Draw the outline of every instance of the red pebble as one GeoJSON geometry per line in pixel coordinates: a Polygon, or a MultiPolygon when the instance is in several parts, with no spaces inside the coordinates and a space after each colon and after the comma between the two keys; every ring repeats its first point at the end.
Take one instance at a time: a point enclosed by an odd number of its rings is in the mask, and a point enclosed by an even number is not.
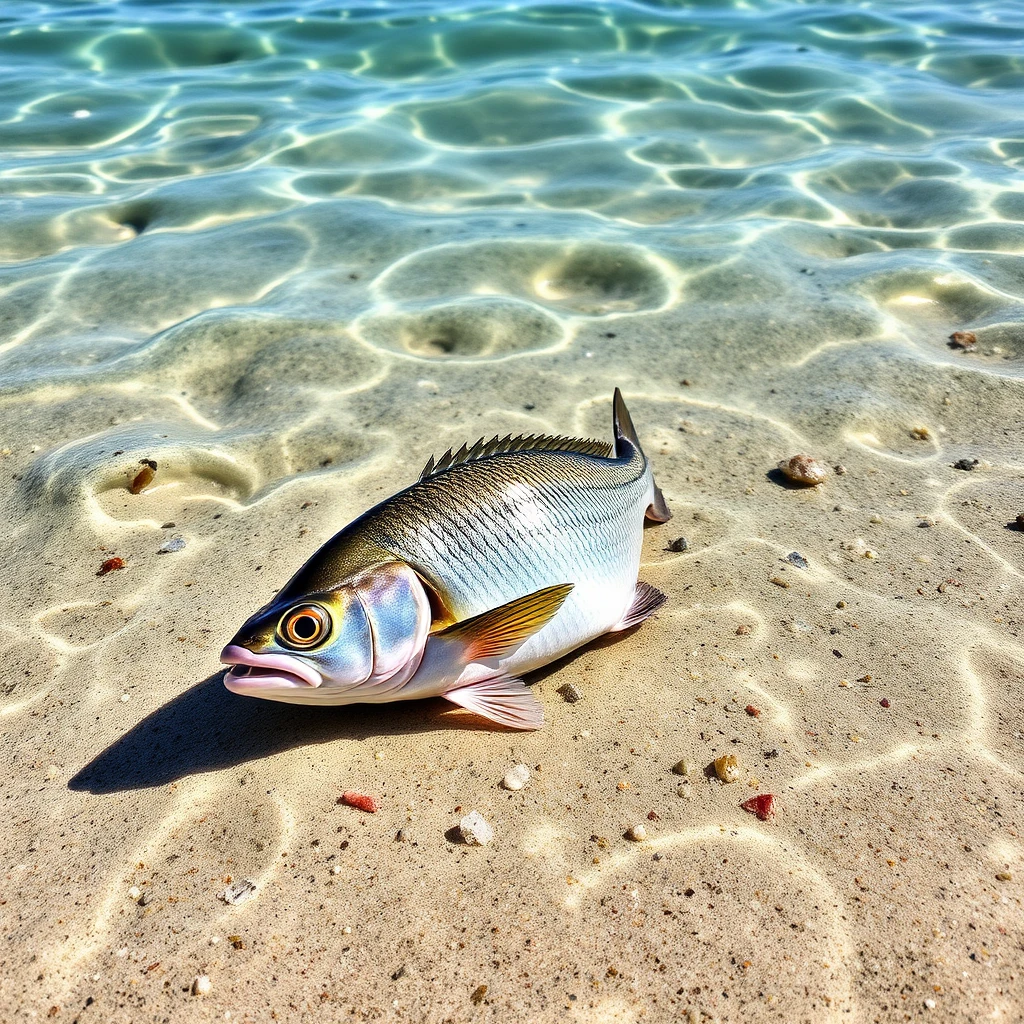
{"type": "Polygon", "coordinates": [[[119,557],[113,557],[104,561],[96,574],[98,576],[103,576],[113,571],[122,569],[126,566],[123,559],[119,557]]]}
{"type": "Polygon", "coordinates": [[[760,821],[766,821],[774,817],[775,811],[775,798],[773,794],[760,794],[742,803],[741,807],[746,811],[755,815],[760,821]]]}
{"type": "Polygon", "coordinates": [[[345,791],[338,799],[337,803],[344,804],[371,813],[375,813],[378,809],[378,804],[374,797],[354,791],[345,791]]]}
{"type": "Polygon", "coordinates": [[[752,717],[757,717],[761,714],[761,710],[751,705],[747,705],[745,709],[747,714],[752,717]]]}
{"type": "Polygon", "coordinates": [[[890,702],[887,698],[880,699],[880,706],[887,709],[891,707],[890,702]]]}

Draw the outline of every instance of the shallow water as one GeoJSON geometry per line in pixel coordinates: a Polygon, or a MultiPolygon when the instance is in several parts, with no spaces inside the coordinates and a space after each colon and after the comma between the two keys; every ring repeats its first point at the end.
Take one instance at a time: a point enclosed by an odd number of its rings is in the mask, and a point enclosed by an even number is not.
{"type": "Polygon", "coordinates": [[[0,712],[17,821],[2,850],[18,921],[0,955],[0,1016],[26,1020],[91,1001],[103,1020],[181,1019],[194,973],[212,975],[211,1013],[302,1003],[291,1019],[322,1020],[324,1001],[381,1019],[599,1019],[830,1020],[883,1019],[888,1008],[940,999],[945,1021],[1013,1014],[1021,897],[995,874],[1022,871],[1020,597],[1024,372],[1024,8],[1018,3],[610,3],[604,4],[22,3],[0,7],[0,465],[5,469],[0,712]],[[229,696],[216,673],[219,647],[322,541],[357,513],[413,479],[429,455],[487,434],[550,431],[608,438],[612,388],[621,386],[676,519],[648,533],[641,575],[670,595],[664,613],[629,637],[586,652],[536,681],[549,725],[536,735],[497,734],[429,702],[322,714],[229,696]],[[780,487],[772,468],[799,451],[846,469],[814,491],[780,487]],[[488,858],[444,840],[463,805],[483,810],[499,835],[488,858]],[[739,753],[745,782],[733,788],[669,772],[681,756],[702,767],[724,751],[739,753]],[[381,795],[377,818],[337,817],[338,786],[381,795]],[[766,828],[738,808],[759,787],[779,795],[779,820],[766,828]],[[215,896],[227,875],[258,880],[254,902],[226,909],[215,896]],[[544,766],[515,798],[494,786],[516,760],[544,766]],[[142,459],[158,464],[152,487],[129,493],[142,459]],[[649,846],[620,839],[634,821],[649,822],[649,846]],[[952,331],[974,331],[974,351],[950,348],[952,331]],[[585,696],[570,706],[556,692],[570,678],[585,696]],[[244,931],[244,952],[210,942],[244,931]]]}

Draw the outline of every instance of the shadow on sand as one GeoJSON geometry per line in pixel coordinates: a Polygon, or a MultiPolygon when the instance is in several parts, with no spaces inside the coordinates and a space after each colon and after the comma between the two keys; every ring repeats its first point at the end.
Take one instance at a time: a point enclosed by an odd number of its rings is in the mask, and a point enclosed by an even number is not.
{"type": "Polygon", "coordinates": [[[505,732],[500,727],[471,715],[442,700],[420,700],[381,705],[354,705],[334,707],[296,706],[239,696],[224,689],[222,671],[199,683],[150,714],[81,769],[69,782],[69,789],[102,794],[161,786],[190,775],[213,771],[265,757],[302,745],[324,743],[339,739],[362,739],[384,735],[411,734],[454,728],[505,732]]]}
{"type": "MultiPolygon", "coordinates": [[[[408,735],[454,729],[496,733],[516,732],[460,709],[442,698],[324,707],[285,704],[233,694],[223,686],[223,670],[203,680],[149,715],[85,766],[67,783],[70,790],[103,794],[162,786],[187,776],[222,769],[265,757],[302,745],[324,743],[339,739],[359,740],[386,735],[408,735]]],[[[639,625],[617,633],[603,635],[554,662],[529,674],[525,681],[533,685],[553,675],[582,654],[612,646],[639,629],[639,625]]],[[[537,696],[542,702],[561,701],[552,687],[537,696]]]]}

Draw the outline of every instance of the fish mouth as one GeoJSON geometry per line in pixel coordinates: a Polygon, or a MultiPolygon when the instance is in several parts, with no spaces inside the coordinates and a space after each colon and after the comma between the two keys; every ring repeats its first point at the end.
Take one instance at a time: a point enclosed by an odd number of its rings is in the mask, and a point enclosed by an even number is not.
{"type": "Polygon", "coordinates": [[[223,680],[227,690],[241,694],[257,694],[262,691],[271,690],[319,687],[323,681],[322,677],[317,671],[298,659],[286,655],[272,654],[257,655],[238,645],[228,644],[221,653],[221,662],[232,667],[223,680]]]}

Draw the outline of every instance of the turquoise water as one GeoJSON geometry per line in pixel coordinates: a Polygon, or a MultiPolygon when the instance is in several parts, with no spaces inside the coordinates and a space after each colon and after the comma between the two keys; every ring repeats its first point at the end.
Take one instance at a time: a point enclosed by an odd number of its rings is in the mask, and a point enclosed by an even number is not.
{"type": "MultiPolygon", "coordinates": [[[[872,3],[343,4],[339,3],[7,3],[0,19],[1,384],[24,415],[46,408],[66,425],[33,438],[46,450],[129,420],[134,426],[110,432],[111,451],[150,444],[122,434],[171,419],[182,427],[173,443],[191,452],[211,429],[242,469],[218,483],[243,500],[290,475],[358,459],[376,444],[366,427],[432,444],[413,399],[417,386],[450,399],[444,415],[532,407],[550,424],[617,384],[643,392],[698,376],[707,400],[769,410],[777,420],[813,426],[826,439],[866,430],[883,447],[900,447],[923,389],[943,390],[953,368],[967,367],[984,393],[993,377],[1020,377],[1024,288],[1024,8],[1015,3],[872,3]],[[979,333],[975,353],[951,353],[946,338],[953,329],[979,333]]],[[[76,481],[95,491],[100,464],[73,446],[76,481]]]]}

